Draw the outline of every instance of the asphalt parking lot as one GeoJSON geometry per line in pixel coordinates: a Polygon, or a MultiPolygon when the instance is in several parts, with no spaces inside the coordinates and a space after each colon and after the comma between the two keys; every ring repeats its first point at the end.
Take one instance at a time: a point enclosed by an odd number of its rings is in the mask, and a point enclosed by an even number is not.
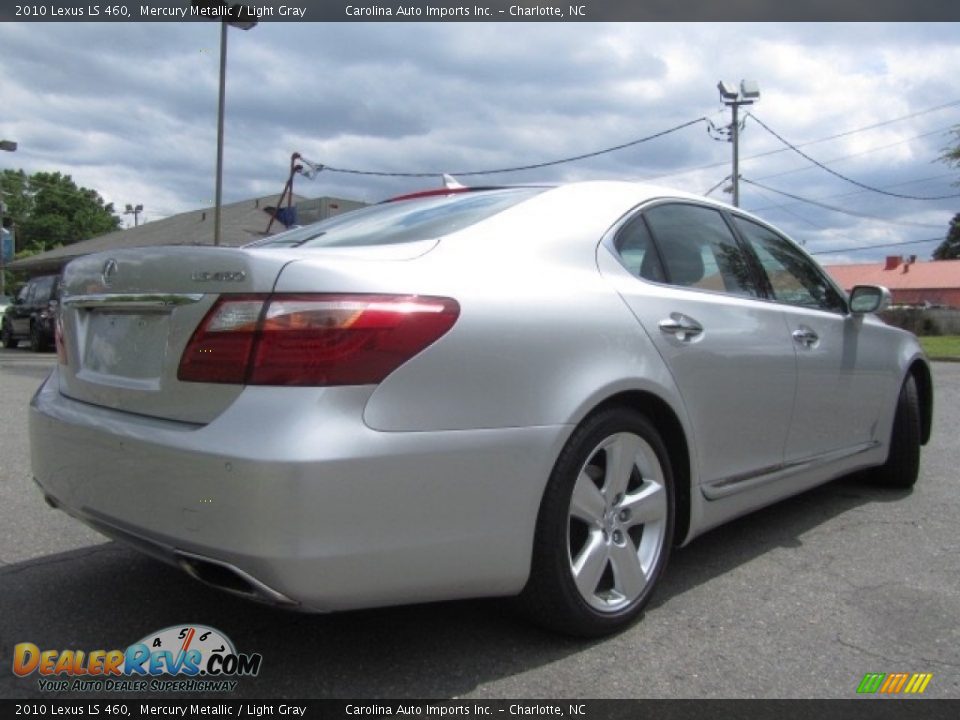
{"type": "Polygon", "coordinates": [[[554,637],[524,623],[504,601],[470,601],[319,616],[297,614],[255,605],[202,586],[174,570],[105,539],[44,504],[30,477],[25,411],[32,393],[55,362],[53,354],[36,355],[24,350],[0,350],[0,698],[41,697],[36,678],[19,680],[11,673],[13,645],[29,641],[43,648],[120,649],[154,631],[181,623],[201,623],[223,630],[241,651],[263,654],[261,674],[241,681],[231,699],[250,697],[419,698],[852,698],[865,672],[934,673],[924,697],[960,698],[960,499],[957,492],[960,413],[960,364],[937,363],[934,368],[937,398],[934,435],[924,454],[920,482],[912,492],[879,491],[855,477],[844,478],[713,531],[675,553],[665,579],[642,621],[621,635],[594,643],[554,637]]]}

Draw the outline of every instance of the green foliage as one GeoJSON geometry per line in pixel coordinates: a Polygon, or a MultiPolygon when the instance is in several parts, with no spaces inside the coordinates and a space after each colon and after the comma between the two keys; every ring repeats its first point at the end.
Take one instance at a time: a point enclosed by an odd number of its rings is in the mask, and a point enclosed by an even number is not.
{"type": "Polygon", "coordinates": [[[6,213],[15,223],[18,249],[33,253],[45,251],[60,245],[67,245],[116,230],[120,227],[120,218],[115,215],[112,203],[106,204],[101,196],[94,190],[77,186],[70,176],[59,173],[38,172],[28,176],[23,170],[5,170],[0,176],[0,188],[3,192],[6,213]]]}
{"type": "Polygon", "coordinates": [[[960,124],[951,130],[957,138],[957,144],[951,147],[946,148],[940,158],[940,160],[955,167],[960,167],[960,124]]]}
{"type": "MultiPolygon", "coordinates": [[[[934,251],[933,256],[934,260],[960,259],[960,213],[957,213],[951,220],[946,238],[942,242],[934,251]]],[[[960,152],[960,147],[957,151],[960,152]]]]}
{"type": "MultiPolygon", "coordinates": [[[[946,238],[936,249],[933,254],[933,260],[955,259],[960,258],[960,212],[951,220],[946,238]]],[[[952,129],[957,141],[956,145],[946,148],[939,159],[945,163],[954,167],[960,168],[960,124],[952,129]]]]}
{"type": "Polygon", "coordinates": [[[921,337],[920,342],[928,356],[933,359],[942,358],[948,358],[960,360],[960,336],[954,335],[949,336],[929,337],[921,337]]]}

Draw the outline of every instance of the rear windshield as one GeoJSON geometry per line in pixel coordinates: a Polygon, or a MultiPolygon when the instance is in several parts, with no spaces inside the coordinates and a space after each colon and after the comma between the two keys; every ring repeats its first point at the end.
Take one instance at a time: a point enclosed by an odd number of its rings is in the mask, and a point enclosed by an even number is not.
{"type": "Polygon", "coordinates": [[[346,247],[396,244],[437,238],[463,229],[543,192],[546,188],[527,187],[434,196],[385,203],[353,211],[301,228],[277,235],[264,245],[314,247],[346,247]]]}

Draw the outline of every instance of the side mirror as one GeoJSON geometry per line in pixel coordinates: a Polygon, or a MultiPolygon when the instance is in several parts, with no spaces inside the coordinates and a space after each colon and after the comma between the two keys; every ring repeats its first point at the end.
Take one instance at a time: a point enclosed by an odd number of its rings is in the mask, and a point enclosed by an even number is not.
{"type": "Polygon", "coordinates": [[[891,303],[891,292],[886,288],[881,286],[865,285],[857,285],[851,290],[849,298],[849,309],[852,314],[862,314],[879,312],[887,308],[891,303]]]}
{"type": "Polygon", "coordinates": [[[24,300],[22,297],[18,296],[14,298],[13,303],[15,305],[19,305],[23,304],[24,300]]]}

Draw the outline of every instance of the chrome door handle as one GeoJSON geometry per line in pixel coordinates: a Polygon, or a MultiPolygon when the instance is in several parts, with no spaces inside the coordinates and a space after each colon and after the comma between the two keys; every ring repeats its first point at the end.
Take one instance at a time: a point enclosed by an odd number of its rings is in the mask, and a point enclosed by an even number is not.
{"type": "Polygon", "coordinates": [[[665,334],[674,335],[678,340],[687,341],[699,335],[703,332],[703,327],[695,320],[681,313],[671,313],[668,319],[661,320],[658,324],[659,330],[665,334]]]}
{"type": "Polygon", "coordinates": [[[819,341],[819,337],[811,328],[804,326],[800,326],[798,329],[793,331],[792,334],[793,339],[799,344],[809,348],[815,347],[819,341]]]}

